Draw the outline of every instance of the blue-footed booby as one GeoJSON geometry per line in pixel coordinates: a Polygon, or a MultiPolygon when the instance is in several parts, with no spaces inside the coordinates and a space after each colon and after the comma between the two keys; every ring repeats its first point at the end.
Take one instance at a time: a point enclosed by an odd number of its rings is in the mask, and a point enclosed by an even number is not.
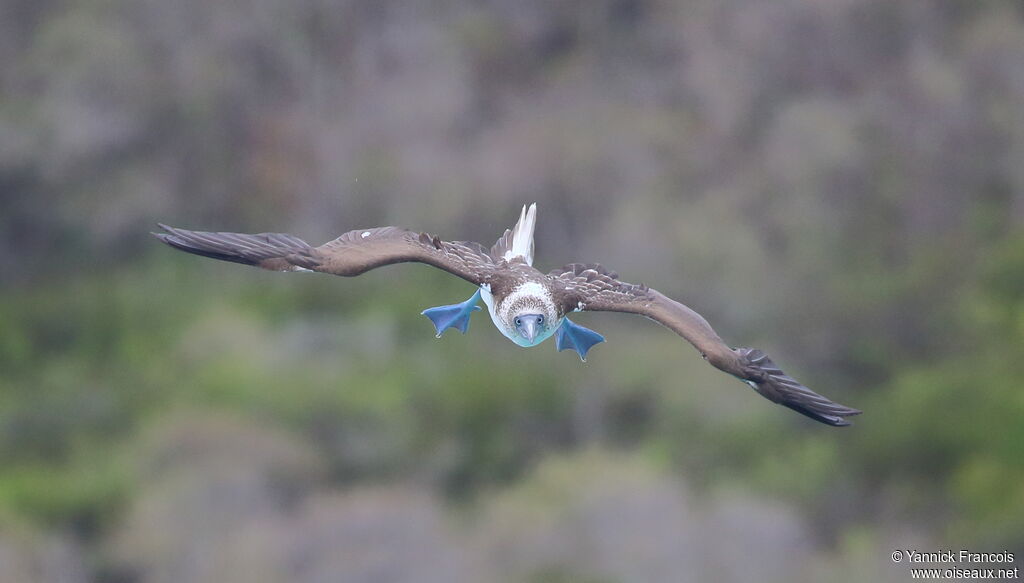
{"type": "Polygon", "coordinates": [[[478,301],[482,298],[498,331],[521,347],[536,346],[554,334],[557,350],[573,349],[584,361],[590,348],[605,339],[599,334],[567,319],[570,312],[621,312],[642,315],[669,328],[692,344],[709,364],[740,379],[765,398],[833,427],[850,425],[845,418],[861,413],[817,394],[784,373],[761,349],[728,347],[699,313],[647,286],[620,281],[618,274],[597,264],[572,263],[544,274],[533,267],[536,203],[522,209],[518,222],[504,233],[490,249],[473,242],[443,240],[439,237],[392,226],[352,230],[316,248],[292,235],[276,233],[249,234],[194,231],[159,225],[166,232],[153,234],[167,245],[193,254],[279,271],[312,271],[352,277],[381,266],[405,262],[419,262],[442,269],[477,286],[476,292],[467,301],[422,311],[434,324],[438,338],[450,327],[466,333],[472,312],[479,310],[478,301]]]}

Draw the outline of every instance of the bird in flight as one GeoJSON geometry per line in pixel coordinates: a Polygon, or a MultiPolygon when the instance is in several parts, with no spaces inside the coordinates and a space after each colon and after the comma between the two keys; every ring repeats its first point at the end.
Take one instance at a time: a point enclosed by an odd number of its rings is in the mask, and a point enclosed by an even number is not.
{"type": "Polygon", "coordinates": [[[392,226],[353,230],[316,248],[292,235],[276,233],[251,234],[194,231],[159,225],[166,232],[153,234],[164,243],[188,253],[278,271],[312,271],[352,277],[381,266],[405,262],[425,263],[457,276],[479,287],[467,301],[422,311],[435,325],[438,338],[451,327],[466,333],[472,312],[479,310],[478,301],[482,298],[498,331],[521,347],[535,346],[554,335],[557,350],[573,349],[584,361],[590,348],[605,339],[599,334],[567,319],[570,312],[621,312],[642,315],[669,328],[692,344],[711,365],[740,379],[765,398],[828,425],[843,426],[851,424],[844,418],[862,413],[813,392],[783,372],[761,349],[728,347],[699,313],[647,286],[622,282],[616,273],[596,264],[573,263],[544,274],[533,267],[536,204],[524,207],[515,226],[504,233],[490,249],[474,242],[452,241],[392,226]]]}

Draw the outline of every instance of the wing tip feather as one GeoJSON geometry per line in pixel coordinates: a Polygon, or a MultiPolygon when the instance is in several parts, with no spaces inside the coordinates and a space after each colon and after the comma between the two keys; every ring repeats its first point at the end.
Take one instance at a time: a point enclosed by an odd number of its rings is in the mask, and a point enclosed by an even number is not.
{"type": "Polygon", "coordinates": [[[811,390],[783,372],[768,356],[763,350],[743,348],[736,351],[743,361],[744,376],[751,387],[762,396],[819,422],[836,427],[851,426],[852,422],[845,418],[863,414],[860,410],[837,403],[811,390]]]}

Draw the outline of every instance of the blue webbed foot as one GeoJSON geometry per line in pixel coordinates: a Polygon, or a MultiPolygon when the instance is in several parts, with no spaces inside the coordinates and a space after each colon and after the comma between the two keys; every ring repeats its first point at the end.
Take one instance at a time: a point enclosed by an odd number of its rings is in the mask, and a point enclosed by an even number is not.
{"type": "Polygon", "coordinates": [[[476,305],[480,298],[479,288],[474,295],[464,302],[458,304],[429,308],[421,312],[432,321],[437,331],[436,337],[440,338],[444,331],[450,328],[455,328],[465,334],[468,329],[471,312],[482,309],[476,305]]]}
{"type": "Polygon", "coordinates": [[[592,346],[605,340],[602,335],[572,322],[568,318],[564,318],[556,333],[556,347],[558,351],[571,348],[578,353],[582,361],[586,362],[586,354],[592,346]]]}

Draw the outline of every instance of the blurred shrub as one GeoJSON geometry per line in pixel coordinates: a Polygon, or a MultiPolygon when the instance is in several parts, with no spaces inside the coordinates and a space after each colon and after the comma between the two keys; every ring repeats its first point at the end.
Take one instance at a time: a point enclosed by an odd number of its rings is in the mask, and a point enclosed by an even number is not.
{"type": "Polygon", "coordinates": [[[55,534],[50,534],[28,531],[24,529],[0,528],[0,581],[6,581],[22,583],[85,583],[88,579],[86,565],[86,558],[81,547],[71,537],[55,534]]]}
{"type": "Polygon", "coordinates": [[[482,500],[483,534],[478,540],[500,572],[508,574],[512,580],[545,581],[575,580],[592,581],[702,581],[711,578],[722,581],[791,581],[800,579],[809,549],[808,533],[791,511],[775,503],[733,494],[710,498],[692,495],[679,480],[644,460],[590,449],[570,457],[548,458],[519,484],[482,500]]]}
{"type": "MultiPolygon", "coordinates": [[[[688,538],[691,518],[715,536],[745,540],[728,508],[749,509],[765,532],[779,534],[825,574],[839,564],[852,580],[890,577],[868,558],[911,531],[918,540],[1020,547],[1024,523],[1022,401],[1016,365],[1024,338],[1024,171],[1024,20],[1019,2],[753,1],[453,2],[438,10],[368,1],[107,2],[0,2],[0,517],[27,532],[61,532],[99,558],[87,571],[168,578],[225,577],[232,566],[206,557],[202,541],[230,542],[234,558],[274,546],[281,528],[300,558],[312,544],[300,531],[328,532],[366,506],[376,508],[366,520],[400,548],[434,548],[451,578],[474,570],[461,562],[434,495],[482,514],[537,515],[536,523],[489,531],[493,545],[532,556],[522,577],[551,581],[662,575],[673,568],[672,546],[650,543],[650,575],[613,551],[647,539],[627,532],[587,539],[619,519],[688,538]],[[419,310],[469,296],[468,286],[424,267],[397,267],[350,280],[270,274],[173,255],[145,233],[157,219],[196,228],[293,231],[315,243],[360,225],[397,224],[488,243],[501,232],[520,203],[539,199],[538,266],[596,260],[694,305],[732,343],[763,347],[806,385],[867,412],[849,431],[829,431],[772,406],[710,368],[674,335],[628,317],[580,315],[609,338],[584,367],[571,354],[513,349],[478,316],[470,337],[433,338],[419,310]],[[570,455],[595,444],[642,452],[657,462],[647,465],[570,455]],[[431,495],[369,493],[336,500],[330,490],[412,481],[431,495]],[[390,504],[407,509],[424,527],[404,540],[390,504]],[[297,510],[315,489],[331,526],[297,510]],[[529,536],[555,541],[556,559],[529,545],[529,536]],[[623,483],[597,481],[619,463],[627,467],[623,483]],[[622,505],[623,515],[567,491],[622,505]],[[105,543],[122,540],[120,561],[109,558],[105,543]],[[274,526],[235,537],[251,521],[274,526]]],[[[49,534],[3,538],[17,579],[49,553],[49,534]]],[[[780,579],[807,574],[765,558],[780,579]]],[[[323,577],[336,566],[326,553],[311,562],[323,577]]]]}

